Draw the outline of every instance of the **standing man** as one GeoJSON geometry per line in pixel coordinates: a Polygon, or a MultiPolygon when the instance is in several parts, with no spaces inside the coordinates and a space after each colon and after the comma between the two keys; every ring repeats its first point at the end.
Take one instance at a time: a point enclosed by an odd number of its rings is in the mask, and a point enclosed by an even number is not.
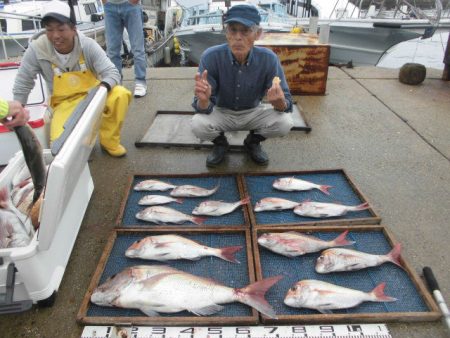
{"type": "Polygon", "coordinates": [[[121,49],[123,41],[123,36],[124,28],[126,28],[130,39],[131,51],[133,55],[135,76],[135,82],[134,97],[144,97],[147,93],[146,74],[146,59],[143,26],[143,18],[142,7],[139,0],[102,0],[104,4],[105,16],[105,27],[107,51],[108,56],[122,75],[122,68],[121,49]]]}
{"type": "Polygon", "coordinates": [[[114,157],[120,157],[126,155],[126,149],[120,144],[120,133],[131,98],[131,93],[125,88],[119,85],[121,79],[118,71],[106,55],[102,48],[92,39],[78,33],[75,24],[75,20],[67,3],[56,0],[52,0],[45,5],[42,26],[46,29],[35,36],[24,54],[15,82],[13,90],[15,100],[25,104],[35,83],[36,74],[40,73],[47,83],[47,88],[51,92],[50,105],[52,109],[50,132],[50,141],[54,141],[62,134],[64,124],[80,101],[84,99],[90,89],[98,85],[106,87],[108,94],[100,126],[99,134],[101,147],[110,155],[114,157]]]}
{"type": "Polygon", "coordinates": [[[224,132],[246,130],[250,131],[244,142],[244,147],[253,161],[260,165],[266,165],[269,160],[268,156],[263,150],[260,143],[268,138],[285,136],[293,126],[292,114],[292,100],[282,67],[276,54],[267,48],[254,46],[254,42],[260,37],[262,31],[259,25],[261,18],[256,7],[248,5],[235,5],[228,10],[224,21],[227,43],[209,48],[204,52],[200,60],[199,71],[195,77],[195,97],[192,105],[196,112],[191,122],[192,132],[202,140],[212,141],[214,145],[212,152],[206,159],[206,165],[212,167],[221,163],[229,146],[224,132]],[[269,104],[260,103],[265,95],[269,104]]]}
{"type": "Polygon", "coordinates": [[[1,98],[0,99],[0,121],[4,126],[8,128],[12,128],[25,125],[29,119],[29,111],[23,107],[21,103],[17,101],[7,101],[1,98]]]}

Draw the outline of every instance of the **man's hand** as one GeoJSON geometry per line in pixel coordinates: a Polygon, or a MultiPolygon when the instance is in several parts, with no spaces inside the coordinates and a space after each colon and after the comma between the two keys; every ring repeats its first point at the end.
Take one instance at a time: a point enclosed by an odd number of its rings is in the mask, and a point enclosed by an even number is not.
{"type": "Polygon", "coordinates": [[[10,129],[14,127],[21,126],[25,125],[28,121],[30,117],[29,115],[29,111],[23,107],[21,103],[17,101],[8,101],[9,108],[9,112],[7,117],[1,120],[1,123],[6,127],[10,129]]]}
{"type": "Polygon", "coordinates": [[[197,104],[199,109],[204,110],[208,108],[209,104],[209,100],[211,96],[211,86],[208,82],[207,77],[207,70],[204,70],[202,74],[198,72],[196,73],[195,78],[195,88],[194,93],[198,100],[197,104]]]}
{"type": "Polygon", "coordinates": [[[272,85],[269,89],[267,93],[267,100],[271,103],[274,108],[275,109],[279,111],[284,111],[287,107],[285,100],[284,92],[283,91],[280,85],[279,77],[275,77],[272,83],[272,85]]]}

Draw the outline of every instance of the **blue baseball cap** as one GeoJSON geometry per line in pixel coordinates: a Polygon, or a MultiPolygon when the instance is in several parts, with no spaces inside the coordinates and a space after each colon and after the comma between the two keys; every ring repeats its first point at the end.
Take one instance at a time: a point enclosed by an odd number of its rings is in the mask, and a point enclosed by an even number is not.
{"type": "Polygon", "coordinates": [[[261,21],[261,17],[256,7],[251,5],[235,5],[229,9],[226,15],[224,23],[229,23],[236,22],[244,25],[250,27],[255,25],[259,25],[260,21],[261,21]]]}

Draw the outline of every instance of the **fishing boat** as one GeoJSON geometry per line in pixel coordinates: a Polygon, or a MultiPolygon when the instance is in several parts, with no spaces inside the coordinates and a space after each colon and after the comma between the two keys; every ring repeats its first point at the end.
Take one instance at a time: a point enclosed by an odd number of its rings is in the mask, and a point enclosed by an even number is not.
{"type": "MultiPolygon", "coordinates": [[[[46,1],[22,1],[18,0],[13,2],[8,0],[0,1],[0,22],[1,26],[0,39],[0,59],[8,59],[12,57],[17,57],[23,54],[28,45],[28,42],[33,35],[41,29],[40,22],[44,7],[46,1]]],[[[77,21],[77,29],[87,36],[93,38],[101,45],[105,45],[104,28],[104,15],[102,2],[99,0],[78,0],[74,5],[74,10],[77,21]]]]}
{"type": "MultiPolygon", "coordinates": [[[[432,0],[432,6],[428,0],[428,8],[422,8],[412,5],[404,0],[392,0],[393,6],[389,7],[386,0],[334,0],[280,0],[279,2],[269,1],[253,1],[261,10],[263,19],[261,25],[265,32],[288,32],[297,27],[311,34],[318,34],[321,28],[329,29],[330,59],[331,64],[376,65],[386,51],[401,42],[417,38],[424,38],[432,36],[436,31],[450,31],[450,17],[448,6],[444,9],[440,0],[432,0]],[[312,18],[316,18],[312,26],[312,18]]],[[[202,52],[210,46],[226,42],[222,21],[222,16],[226,11],[226,7],[222,7],[214,1],[210,1],[207,5],[203,3],[192,7],[187,7],[179,2],[184,9],[182,22],[175,32],[189,60],[195,64],[199,62],[202,52]]],[[[244,1],[231,1],[231,5],[242,3],[244,1]]],[[[184,1],[189,4],[193,1],[184,1]]]]}

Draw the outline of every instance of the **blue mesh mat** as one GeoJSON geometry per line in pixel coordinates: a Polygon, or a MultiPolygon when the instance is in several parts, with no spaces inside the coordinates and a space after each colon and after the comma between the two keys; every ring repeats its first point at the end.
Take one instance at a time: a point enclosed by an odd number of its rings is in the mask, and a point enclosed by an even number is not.
{"type": "MultiPolygon", "coordinates": [[[[135,217],[136,213],[147,207],[138,205],[138,201],[145,195],[152,194],[170,196],[170,190],[163,192],[156,191],[152,192],[146,191],[134,191],[133,188],[136,184],[147,179],[154,179],[169,183],[176,185],[193,185],[209,189],[213,189],[220,181],[220,186],[217,192],[212,195],[207,197],[191,198],[184,198],[181,204],[175,202],[163,205],[166,207],[172,208],[186,214],[191,215],[193,209],[202,202],[208,200],[221,200],[227,202],[236,202],[241,199],[239,193],[236,177],[232,176],[187,177],[163,177],[135,176],[133,180],[131,188],[125,208],[123,218],[121,223],[125,226],[157,226],[157,224],[140,220],[135,217]]],[[[241,206],[231,213],[221,216],[198,216],[206,219],[203,224],[206,225],[234,225],[239,226],[245,224],[244,213],[245,208],[241,206]]],[[[186,222],[182,226],[196,226],[193,222],[186,222]]],[[[170,226],[175,224],[166,224],[170,226]]]]}
{"type": "MultiPolygon", "coordinates": [[[[284,174],[280,175],[257,175],[253,176],[249,175],[244,176],[247,191],[250,196],[252,205],[252,210],[257,202],[263,198],[270,197],[282,198],[294,201],[299,201],[310,200],[319,202],[338,203],[349,205],[358,205],[364,202],[358,195],[349,183],[345,175],[341,170],[336,172],[314,173],[310,173],[295,175],[284,174]],[[293,177],[319,184],[333,186],[329,189],[330,195],[326,195],[317,189],[306,191],[299,191],[287,192],[278,190],[272,187],[273,182],[280,177],[293,177]]],[[[328,220],[366,218],[373,217],[369,210],[350,212],[345,215],[339,217],[323,218],[317,218],[305,217],[294,214],[293,210],[285,210],[283,211],[270,211],[256,212],[252,211],[258,225],[271,224],[299,223],[315,221],[315,222],[328,220]]]]}
{"type": "MultiPolygon", "coordinates": [[[[340,272],[325,274],[319,274],[315,272],[315,263],[321,252],[300,256],[292,259],[279,255],[259,246],[262,274],[264,278],[277,275],[284,275],[283,279],[273,286],[266,294],[266,298],[276,311],[277,315],[298,315],[321,314],[317,311],[303,308],[295,308],[286,306],[283,301],[287,292],[296,282],[306,279],[315,279],[346,287],[368,292],[381,282],[386,282],[385,295],[397,298],[396,302],[383,303],[365,302],[355,308],[339,310],[333,310],[333,313],[346,313],[350,314],[357,313],[419,312],[425,312],[429,311],[427,307],[409,276],[404,270],[390,263],[386,263],[380,266],[351,272],[340,272]]],[[[346,238],[357,242],[352,246],[345,247],[373,254],[385,254],[392,249],[384,235],[381,231],[365,231],[363,232],[350,232],[346,238]]],[[[337,237],[341,232],[312,232],[311,235],[326,240],[331,240],[337,237]]]]}
{"type": "MultiPolygon", "coordinates": [[[[164,262],[159,262],[147,260],[129,258],[124,255],[127,248],[134,242],[147,236],[157,234],[145,232],[147,233],[118,234],[100,280],[100,284],[104,282],[107,278],[121,271],[127,267],[139,265],[169,265],[177,269],[191,273],[196,275],[213,279],[227,286],[240,288],[249,284],[248,265],[248,259],[246,251],[246,243],[244,233],[196,234],[186,234],[180,233],[180,235],[189,239],[194,240],[211,247],[220,247],[240,245],[244,247],[234,255],[241,264],[236,264],[222,260],[216,257],[204,257],[198,261],[180,260],[175,260],[164,262]]],[[[133,309],[111,308],[98,306],[89,302],[87,317],[146,317],[141,311],[133,309]]],[[[228,304],[223,304],[224,309],[211,316],[251,316],[252,312],[250,307],[246,305],[238,303],[230,303],[228,304]]],[[[197,316],[185,311],[173,314],[161,314],[161,316],[168,317],[195,317],[197,316]]]]}

